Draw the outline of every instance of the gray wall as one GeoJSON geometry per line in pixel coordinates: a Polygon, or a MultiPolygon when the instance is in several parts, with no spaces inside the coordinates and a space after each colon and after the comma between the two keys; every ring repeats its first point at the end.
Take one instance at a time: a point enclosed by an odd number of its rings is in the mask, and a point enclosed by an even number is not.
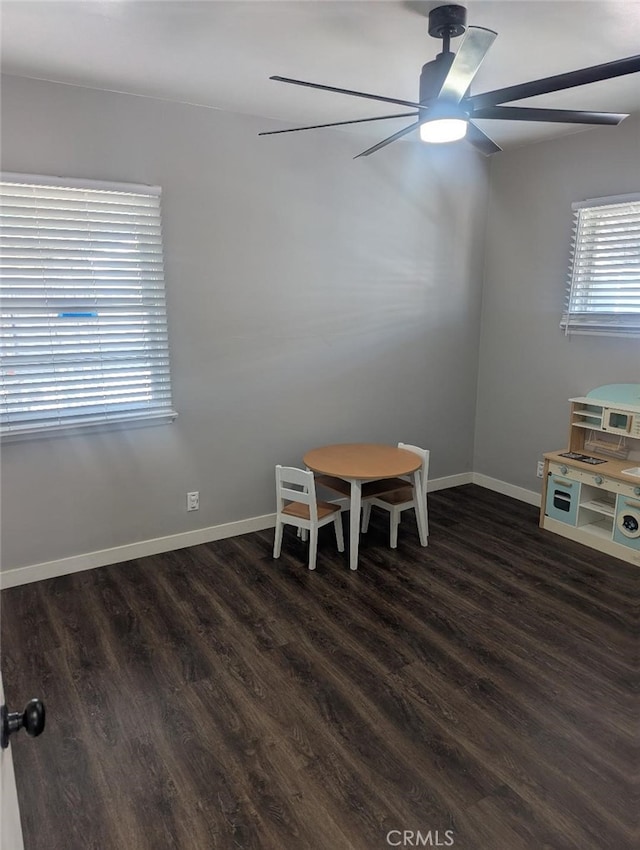
{"type": "Polygon", "coordinates": [[[572,201],[640,191],[640,117],[635,116],[614,128],[598,128],[502,154],[492,159],[490,201],[487,220],[474,471],[533,490],[541,488],[534,471],[542,452],[566,447],[568,439],[569,405],[567,399],[608,383],[640,382],[640,339],[584,336],[566,337],[559,327],[567,277],[572,218],[572,201]]]}
{"type": "Polygon", "coordinates": [[[369,141],[337,132],[257,138],[268,122],[212,110],[9,77],[2,86],[2,169],[11,171],[162,185],[169,325],[175,405],[180,414],[175,424],[13,443],[2,446],[2,566],[9,569],[273,512],[273,466],[277,462],[299,464],[306,448],[338,441],[405,441],[431,447],[433,478],[472,470],[487,177],[487,162],[466,148],[430,149],[399,143],[367,159],[351,160],[369,141]],[[200,512],[186,514],[185,493],[200,490],[200,512]]]}

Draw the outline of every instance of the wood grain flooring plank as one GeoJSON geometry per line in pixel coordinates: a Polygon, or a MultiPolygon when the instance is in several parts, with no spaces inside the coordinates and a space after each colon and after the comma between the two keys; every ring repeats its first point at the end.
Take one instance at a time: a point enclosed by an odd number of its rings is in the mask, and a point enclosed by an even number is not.
{"type": "MultiPolygon", "coordinates": [[[[559,650],[553,647],[558,632],[532,628],[530,637],[522,636],[522,622],[526,615],[518,611],[516,617],[508,604],[501,603],[498,611],[488,612],[484,599],[478,599],[475,588],[458,583],[452,588],[445,582],[432,577],[429,583],[430,592],[415,599],[404,593],[402,587],[393,586],[393,579],[389,578],[389,598],[404,609],[404,619],[419,618],[420,622],[411,632],[405,630],[402,635],[405,644],[414,641],[416,653],[421,653],[420,627],[450,650],[459,648],[458,657],[470,656],[477,675],[486,675],[488,669],[509,671],[515,681],[522,682],[528,671],[534,682],[535,689],[542,693],[537,684],[547,678],[556,684],[556,695],[561,697],[557,687],[559,681],[568,691],[573,712],[575,708],[575,687],[588,682],[588,700],[581,706],[591,713],[587,720],[597,725],[602,715],[601,707],[595,704],[599,695],[608,707],[607,728],[620,716],[623,733],[631,736],[629,741],[615,739],[622,749],[629,744],[634,732],[631,726],[629,712],[633,710],[629,697],[633,676],[628,676],[613,684],[606,666],[582,661],[587,654],[578,644],[572,654],[562,653],[563,635],[572,624],[568,620],[557,626],[561,633],[557,640],[559,650]],[[545,636],[549,634],[552,650],[545,650],[545,636]]],[[[424,645],[433,653],[433,642],[424,645]]]]}
{"type": "Polygon", "coordinates": [[[589,787],[584,775],[579,783],[571,782],[553,760],[545,760],[535,737],[520,734],[509,725],[499,720],[478,701],[477,694],[452,687],[441,680],[436,684],[422,664],[417,663],[406,668],[397,675],[436,723],[455,735],[472,754],[489,765],[504,785],[511,789],[536,810],[539,823],[547,823],[566,842],[573,840],[576,847],[589,846],[593,837],[589,829],[602,839],[620,840],[619,846],[627,847],[631,832],[626,807],[615,806],[615,796],[607,786],[598,785],[589,787]],[[453,709],[458,722],[453,727],[448,716],[453,709]]]}

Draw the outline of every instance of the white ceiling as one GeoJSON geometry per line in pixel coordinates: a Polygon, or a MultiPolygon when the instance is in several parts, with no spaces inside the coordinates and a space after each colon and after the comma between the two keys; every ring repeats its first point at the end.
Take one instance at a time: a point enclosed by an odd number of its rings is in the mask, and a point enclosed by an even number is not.
{"type": "MultiPolygon", "coordinates": [[[[181,0],[42,0],[1,0],[1,69],[6,73],[192,103],[284,121],[291,126],[344,120],[405,111],[400,107],[269,81],[274,74],[410,100],[417,99],[420,68],[440,51],[442,43],[427,35],[427,11],[444,3],[415,0],[341,2],[330,0],[181,0]]],[[[472,86],[474,94],[640,53],[640,0],[467,0],[468,23],[497,30],[498,35],[472,86]]],[[[640,73],[522,101],[522,105],[640,113],[640,73]]],[[[504,148],[586,129],[575,125],[486,121],[477,123],[504,148]]],[[[414,119],[359,125],[349,131],[380,140],[414,119]]],[[[456,51],[461,39],[454,39],[451,48],[456,51]]],[[[364,141],[356,138],[354,151],[364,141]]],[[[613,126],[599,132],[617,132],[613,126]]]]}

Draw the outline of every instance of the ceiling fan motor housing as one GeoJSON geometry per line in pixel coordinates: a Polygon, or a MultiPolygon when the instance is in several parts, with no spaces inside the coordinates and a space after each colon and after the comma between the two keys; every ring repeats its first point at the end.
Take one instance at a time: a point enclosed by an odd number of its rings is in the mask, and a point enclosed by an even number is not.
{"type": "Polygon", "coordinates": [[[466,30],[467,12],[465,7],[458,5],[443,5],[431,10],[429,14],[429,21],[428,32],[432,37],[441,39],[457,37],[463,34],[466,30]]]}
{"type": "Polygon", "coordinates": [[[455,53],[441,53],[433,60],[425,64],[422,68],[419,86],[419,102],[422,104],[427,104],[437,96],[447,75],[455,57],[455,53]]]}

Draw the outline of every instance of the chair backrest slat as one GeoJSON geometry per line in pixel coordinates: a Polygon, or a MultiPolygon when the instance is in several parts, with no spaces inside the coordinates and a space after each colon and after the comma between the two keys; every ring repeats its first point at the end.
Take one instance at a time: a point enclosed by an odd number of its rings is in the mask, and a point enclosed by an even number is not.
{"type": "Polygon", "coordinates": [[[310,494],[301,490],[292,489],[285,486],[281,486],[280,491],[283,499],[290,501],[295,501],[304,504],[311,504],[312,498],[310,494]]]}

